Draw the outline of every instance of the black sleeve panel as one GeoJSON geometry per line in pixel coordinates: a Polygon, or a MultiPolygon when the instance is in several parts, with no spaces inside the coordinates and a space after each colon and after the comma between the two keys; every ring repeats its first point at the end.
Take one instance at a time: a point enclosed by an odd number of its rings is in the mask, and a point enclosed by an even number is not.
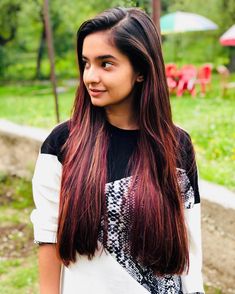
{"type": "Polygon", "coordinates": [[[179,167],[185,170],[188,177],[191,185],[194,191],[195,197],[195,203],[200,203],[200,197],[198,183],[198,174],[196,162],[195,157],[195,153],[193,145],[189,134],[185,131],[181,129],[179,129],[179,154],[180,154],[178,163],[179,167]]]}
{"type": "Polygon", "coordinates": [[[62,163],[63,159],[63,155],[62,148],[66,141],[69,135],[69,122],[67,121],[56,126],[49,135],[43,143],[41,147],[41,153],[55,155],[57,156],[59,161],[62,163]]]}

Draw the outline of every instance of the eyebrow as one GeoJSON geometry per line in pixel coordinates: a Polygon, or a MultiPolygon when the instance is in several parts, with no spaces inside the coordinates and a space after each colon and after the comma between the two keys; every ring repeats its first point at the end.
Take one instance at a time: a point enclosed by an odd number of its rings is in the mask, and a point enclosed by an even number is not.
{"type": "MultiPolygon", "coordinates": [[[[111,55],[103,55],[95,57],[96,60],[100,60],[109,59],[111,58],[117,60],[117,58],[111,55]]],[[[88,58],[86,56],[82,55],[82,57],[84,60],[88,60],[88,58]]]]}

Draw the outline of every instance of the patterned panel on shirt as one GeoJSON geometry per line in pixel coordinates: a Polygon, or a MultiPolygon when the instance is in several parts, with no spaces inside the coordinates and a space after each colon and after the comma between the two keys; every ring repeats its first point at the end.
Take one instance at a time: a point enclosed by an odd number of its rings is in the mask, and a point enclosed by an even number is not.
{"type": "MultiPolygon", "coordinates": [[[[134,199],[131,197],[127,197],[129,185],[131,181],[131,177],[129,177],[106,184],[106,190],[108,218],[108,231],[107,250],[118,262],[122,266],[129,272],[129,274],[152,294],[181,294],[181,280],[179,276],[173,276],[157,277],[150,268],[143,266],[131,257],[130,253],[128,232],[130,227],[130,215],[129,210],[133,203],[130,203],[130,199],[134,199]]],[[[99,238],[102,243],[102,232],[99,238]]]]}
{"type": "Polygon", "coordinates": [[[177,168],[177,172],[178,182],[183,200],[185,209],[189,209],[193,208],[195,202],[195,198],[194,191],[190,183],[189,179],[185,170],[183,169],[177,168]]]}

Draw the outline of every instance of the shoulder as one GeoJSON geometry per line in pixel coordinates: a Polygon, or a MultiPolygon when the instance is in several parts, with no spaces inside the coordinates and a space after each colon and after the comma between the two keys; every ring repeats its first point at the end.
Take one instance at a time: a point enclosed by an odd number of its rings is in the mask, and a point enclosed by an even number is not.
{"type": "Polygon", "coordinates": [[[69,136],[69,125],[70,121],[69,120],[62,123],[61,123],[55,127],[54,128],[48,136],[43,143],[41,147],[41,153],[44,154],[56,155],[58,157],[59,161],[62,161],[62,148],[69,136]]]}
{"type": "Polygon", "coordinates": [[[186,147],[190,145],[192,145],[191,138],[188,132],[184,129],[178,126],[176,126],[176,132],[177,140],[180,146],[186,147]]]}
{"type": "Polygon", "coordinates": [[[189,164],[191,165],[195,155],[194,148],[192,142],[191,137],[187,131],[177,126],[176,129],[177,146],[177,154],[178,162],[180,166],[182,165],[184,166],[189,164]]]}
{"type": "Polygon", "coordinates": [[[177,127],[177,137],[178,141],[177,156],[177,169],[179,184],[184,200],[185,208],[192,208],[195,203],[200,203],[200,199],[198,183],[198,176],[194,148],[191,139],[190,135],[186,131],[181,128],[177,127]]]}

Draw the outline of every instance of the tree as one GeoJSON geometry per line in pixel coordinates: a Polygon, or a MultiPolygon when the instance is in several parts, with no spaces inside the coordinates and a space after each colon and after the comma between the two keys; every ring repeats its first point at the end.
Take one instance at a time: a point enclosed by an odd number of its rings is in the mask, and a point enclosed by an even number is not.
{"type": "Polygon", "coordinates": [[[17,1],[3,1],[0,5],[1,16],[0,19],[0,32],[1,30],[0,39],[0,46],[4,46],[9,42],[15,38],[17,27],[18,14],[21,8],[20,3],[17,1]]]}
{"type": "MultiPolygon", "coordinates": [[[[47,55],[45,48],[45,30],[42,15],[42,0],[0,0],[0,77],[28,79],[37,78],[49,78],[49,65],[47,55]]],[[[189,0],[161,0],[161,4],[162,14],[178,10],[190,11],[201,14],[211,19],[218,24],[219,29],[213,32],[197,33],[188,33],[180,36],[179,62],[186,60],[195,64],[204,62],[225,63],[229,60],[229,53],[231,60],[234,60],[228,48],[222,47],[219,43],[219,38],[235,21],[235,7],[234,0],[210,0],[206,1],[202,0],[193,1],[189,0]]],[[[75,77],[77,73],[75,62],[76,32],[82,22],[107,8],[119,6],[139,6],[143,8],[151,15],[151,0],[87,0],[84,4],[84,1],[70,0],[51,0],[50,4],[51,20],[54,38],[56,70],[61,77],[75,77]]],[[[172,49],[174,36],[166,36],[163,45],[166,61],[172,61],[172,49]]]]}
{"type": "Polygon", "coordinates": [[[153,0],[137,0],[135,4],[136,4],[137,7],[142,7],[150,16],[151,14],[151,1],[153,0]]]}
{"type": "Polygon", "coordinates": [[[159,0],[152,0],[152,18],[157,27],[159,32],[160,32],[160,22],[161,6],[161,1],[159,0]]]}
{"type": "Polygon", "coordinates": [[[36,69],[36,73],[35,75],[36,79],[40,79],[41,75],[41,63],[43,55],[43,53],[46,41],[46,32],[44,19],[43,15],[43,11],[41,9],[40,13],[40,17],[42,25],[41,35],[40,36],[39,45],[37,53],[36,69]]]}

